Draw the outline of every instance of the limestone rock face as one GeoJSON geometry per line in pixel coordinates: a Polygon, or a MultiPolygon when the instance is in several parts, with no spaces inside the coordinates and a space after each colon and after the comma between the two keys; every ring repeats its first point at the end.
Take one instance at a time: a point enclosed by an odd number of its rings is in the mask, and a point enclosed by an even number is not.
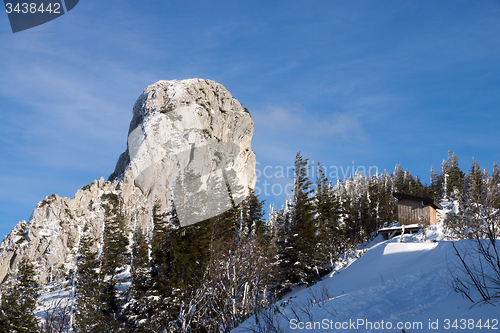
{"type": "Polygon", "coordinates": [[[0,244],[0,281],[4,280],[8,274],[14,272],[23,256],[28,256],[35,264],[41,282],[49,280],[74,268],[75,256],[78,252],[80,236],[86,226],[99,239],[105,223],[105,214],[103,194],[114,193],[120,197],[122,210],[130,232],[139,227],[148,232],[151,228],[152,207],[158,203],[166,213],[174,204],[182,225],[188,225],[218,215],[244,199],[256,182],[255,165],[255,155],[251,149],[251,140],[253,133],[253,122],[249,113],[222,85],[213,81],[198,79],[180,81],[160,81],[146,88],[133,107],[133,115],[127,140],[127,150],[120,156],[115,169],[107,181],[102,178],[77,191],[73,199],[51,195],[39,203],[28,222],[21,221],[0,244]]]}

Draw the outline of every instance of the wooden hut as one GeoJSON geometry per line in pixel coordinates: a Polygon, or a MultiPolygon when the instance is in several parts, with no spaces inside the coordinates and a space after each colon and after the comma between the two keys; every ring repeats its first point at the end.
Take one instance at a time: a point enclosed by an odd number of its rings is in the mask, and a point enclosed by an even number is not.
{"type": "Polygon", "coordinates": [[[398,220],[400,226],[405,225],[419,224],[420,225],[433,225],[437,224],[436,209],[442,209],[439,203],[430,198],[420,197],[394,192],[393,194],[398,200],[398,220]]]}

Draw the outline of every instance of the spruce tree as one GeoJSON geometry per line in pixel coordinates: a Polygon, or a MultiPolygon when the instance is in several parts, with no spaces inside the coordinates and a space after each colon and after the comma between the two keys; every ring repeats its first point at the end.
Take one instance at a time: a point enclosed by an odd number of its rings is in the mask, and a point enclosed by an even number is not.
{"type": "Polygon", "coordinates": [[[104,206],[106,215],[103,236],[102,254],[100,259],[101,263],[101,273],[103,277],[103,292],[102,297],[106,305],[104,314],[107,318],[108,324],[114,326],[116,331],[122,309],[122,303],[123,296],[118,290],[119,285],[123,282],[119,276],[124,270],[126,265],[129,261],[129,256],[128,249],[129,241],[127,233],[125,217],[121,210],[121,203],[119,198],[116,194],[111,193],[101,196],[107,202],[104,206]]]}
{"type": "Polygon", "coordinates": [[[436,173],[433,167],[431,167],[430,184],[430,189],[431,197],[435,200],[439,200],[442,198],[443,194],[443,179],[441,175],[436,173]]]}
{"type": "Polygon", "coordinates": [[[459,158],[451,151],[449,151],[447,160],[443,162],[442,170],[442,174],[444,178],[445,186],[445,194],[447,198],[456,199],[459,197],[463,184],[464,173],[460,170],[458,160],[459,162],[459,158]]]}
{"type": "Polygon", "coordinates": [[[77,267],[76,302],[76,311],[74,328],[75,332],[85,332],[96,333],[105,331],[108,327],[105,317],[105,313],[107,310],[106,304],[103,300],[102,296],[103,292],[103,276],[100,270],[100,263],[96,247],[96,241],[88,227],[86,227],[80,241],[80,247],[77,259],[77,267]]]}
{"type": "Polygon", "coordinates": [[[491,194],[491,207],[498,209],[500,208],[500,170],[498,166],[494,163],[492,168],[492,172],[491,176],[488,181],[488,188],[491,194]]]}
{"type": "Polygon", "coordinates": [[[401,166],[402,165],[396,165],[393,175],[393,192],[397,192],[404,193],[405,189],[404,184],[405,186],[404,177],[404,172],[401,166]]]}
{"type": "Polygon", "coordinates": [[[139,227],[134,234],[132,253],[133,258],[131,268],[131,278],[132,282],[131,289],[131,295],[133,299],[139,300],[145,297],[149,288],[149,275],[150,271],[149,267],[148,250],[148,244],[146,236],[142,230],[139,227]]]}
{"type": "Polygon", "coordinates": [[[317,241],[316,234],[317,230],[314,218],[315,212],[311,196],[312,190],[311,188],[312,184],[308,177],[308,159],[303,159],[299,152],[296,156],[294,172],[294,190],[293,207],[288,244],[284,249],[283,258],[284,267],[282,268],[287,274],[287,283],[291,285],[295,284],[310,283],[319,276],[314,269],[318,264],[316,251],[317,241]]]}
{"type": "Polygon", "coordinates": [[[184,290],[190,291],[200,286],[202,283],[212,256],[211,248],[213,243],[215,223],[213,218],[195,224],[180,228],[171,233],[171,252],[174,257],[173,266],[173,277],[172,284],[184,290]]]}
{"type": "Polygon", "coordinates": [[[208,263],[211,225],[212,221],[208,220],[181,228],[174,206],[168,214],[161,212],[161,206],[157,203],[153,209],[153,232],[151,244],[151,266],[150,295],[156,299],[151,320],[153,326],[166,330],[173,330],[171,326],[178,316],[184,295],[190,294],[202,281],[208,263]]]}
{"type": "Polygon", "coordinates": [[[366,209],[367,213],[363,225],[365,234],[368,239],[372,239],[376,236],[376,232],[381,225],[378,214],[379,203],[381,193],[379,191],[378,183],[378,179],[376,176],[372,176],[371,178],[367,180],[368,185],[367,188],[366,204],[367,208],[366,209]]]}
{"type": "Polygon", "coordinates": [[[153,208],[153,230],[151,244],[151,288],[157,296],[168,294],[171,290],[169,283],[172,277],[172,258],[169,226],[164,213],[161,212],[161,207],[159,203],[156,203],[153,208]]]}
{"type": "Polygon", "coordinates": [[[376,198],[378,202],[377,212],[379,221],[379,226],[387,225],[397,220],[397,215],[396,200],[393,195],[392,190],[392,178],[390,174],[386,171],[383,172],[385,173],[381,175],[378,180],[378,198],[376,198]]]}
{"type": "Polygon", "coordinates": [[[264,201],[260,201],[256,195],[253,189],[249,189],[249,195],[245,199],[240,205],[240,209],[241,213],[239,230],[241,237],[246,237],[259,235],[259,237],[263,237],[265,231],[264,214],[263,207],[264,201]]]}
{"type": "Polygon", "coordinates": [[[346,190],[346,186],[348,182],[347,179],[345,184],[341,184],[337,190],[340,194],[340,208],[341,228],[341,232],[343,236],[349,244],[356,244],[357,240],[359,236],[359,227],[357,223],[358,211],[354,195],[346,190]]]}
{"type": "Polygon", "coordinates": [[[34,315],[39,295],[39,286],[35,279],[36,274],[33,266],[25,256],[19,264],[17,279],[14,286],[8,290],[2,297],[0,305],[0,333],[34,333],[38,332],[39,319],[34,315]]]}
{"type": "Polygon", "coordinates": [[[450,194],[455,196],[458,203],[458,209],[448,214],[444,222],[447,227],[455,238],[478,238],[476,239],[487,238],[496,239],[499,230],[498,225],[499,213],[498,206],[500,199],[500,173],[495,164],[493,168],[491,176],[486,170],[482,170],[477,162],[473,159],[471,170],[462,176],[462,186],[460,191],[455,191],[450,194]]]}
{"type": "Polygon", "coordinates": [[[288,264],[287,262],[286,249],[288,245],[290,237],[290,233],[289,222],[291,218],[291,205],[289,199],[287,199],[283,207],[278,211],[274,210],[274,207],[271,207],[268,222],[269,233],[271,238],[270,245],[270,249],[271,265],[274,269],[272,274],[274,278],[273,282],[277,286],[274,291],[277,293],[281,293],[282,286],[286,288],[286,282],[288,279],[288,271],[284,269],[288,264]]]}
{"type": "Polygon", "coordinates": [[[470,174],[471,188],[472,186],[470,195],[472,196],[472,200],[476,205],[483,201],[482,198],[486,193],[485,188],[485,182],[488,177],[487,175],[484,175],[477,161],[473,158],[470,174]]]}
{"type": "Polygon", "coordinates": [[[143,231],[138,227],[134,234],[132,248],[131,279],[131,285],[128,291],[129,293],[128,306],[125,310],[125,314],[127,319],[128,324],[131,328],[130,331],[137,332],[148,332],[148,328],[155,311],[155,305],[151,303],[150,294],[150,288],[151,284],[150,273],[150,264],[148,255],[149,249],[148,241],[143,231]]]}
{"type": "Polygon", "coordinates": [[[332,268],[343,249],[344,240],[340,232],[338,220],[339,220],[339,205],[334,194],[331,184],[326,176],[320,163],[318,163],[318,167],[316,181],[316,218],[319,235],[319,246],[318,253],[322,264],[329,264],[332,268]]]}
{"type": "Polygon", "coordinates": [[[416,195],[415,193],[416,191],[415,180],[407,168],[404,172],[403,179],[403,187],[402,192],[403,192],[410,195],[416,195]]]}

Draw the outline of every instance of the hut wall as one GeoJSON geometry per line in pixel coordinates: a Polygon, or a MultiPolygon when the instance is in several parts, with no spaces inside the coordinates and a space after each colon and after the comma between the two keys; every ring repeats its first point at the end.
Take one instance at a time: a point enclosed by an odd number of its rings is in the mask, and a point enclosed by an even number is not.
{"type": "Polygon", "coordinates": [[[428,206],[430,210],[430,225],[436,225],[437,223],[437,213],[435,208],[431,206],[428,206]]]}
{"type": "Polygon", "coordinates": [[[424,206],[422,202],[413,200],[405,199],[398,199],[398,213],[399,225],[422,224],[428,225],[431,221],[431,217],[430,206],[424,206]]]}

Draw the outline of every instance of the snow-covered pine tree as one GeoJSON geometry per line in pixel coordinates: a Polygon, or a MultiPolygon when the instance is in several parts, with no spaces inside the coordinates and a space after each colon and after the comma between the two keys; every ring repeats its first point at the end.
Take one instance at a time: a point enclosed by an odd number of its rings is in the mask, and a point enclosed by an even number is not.
{"type": "Polygon", "coordinates": [[[259,237],[263,237],[265,232],[265,228],[264,213],[263,207],[264,201],[260,201],[256,195],[253,189],[249,189],[249,195],[245,199],[240,205],[240,216],[239,237],[244,238],[259,235],[259,237]]]}
{"type": "Polygon", "coordinates": [[[316,209],[316,220],[318,231],[318,238],[319,245],[318,254],[322,264],[328,264],[333,267],[339,256],[344,252],[346,244],[345,240],[340,231],[339,224],[339,205],[332,186],[323,170],[323,166],[319,163],[318,164],[316,179],[315,199],[316,209]]]}
{"type": "Polygon", "coordinates": [[[147,328],[153,311],[153,306],[149,298],[150,284],[150,266],[148,254],[149,250],[149,245],[145,233],[138,227],[134,233],[132,247],[131,278],[131,285],[128,290],[127,306],[124,310],[127,323],[131,328],[130,330],[134,332],[147,332],[147,328]]]}
{"type": "Polygon", "coordinates": [[[434,169],[434,167],[431,167],[430,178],[430,192],[434,200],[440,200],[443,196],[443,178],[441,174],[437,174],[434,169]]]}
{"type": "Polygon", "coordinates": [[[378,192],[377,197],[373,198],[378,203],[377,210],[378,221],[379,226],[387,225],[397,220],[396,216],[397,212],[396,200],[393,195],[392,190],[392,184],[393,180],[391,175],[385,170],[384,173],[379,176],[377,182],[378,192]]]}
{"type": "Polygon", "coordinates": [[[132,249],[132,254],[133,258],[131,268],[131,279],[132,283],[130,290],[131,298],[135,300],[143,299],[146,295],[149,288],[149,279],[150,271],[148,254],[149,248],[145,233],[139,228],[134,233],[132,249]]]}
{"type": "Polygon", "coordinates": [[[410,195],[417,195],[415,194],[416,190],[415,181],[413,177],[408,169],[405,169],[403,179],[403,187],[402,192],[403,192],[410,195]]]}
{"type": "Polygon", "coordinates": [[[459,158],[451,151],[449,151],[447,160],[443,162],[441,174],[445,180],[445,187],[444,191],[447,198],[454,199],[458,199],[462,188],[463,184],[464,173],[460,170],[459,163],[458,164],[459,158]]]}
{"type": "Polygon", "coordinates": [[[314,269],[319,263],[316,251],[317,246],[317,231],[316,224],[314,220],[315,211],[311,195],[312,191],[312,184],[308,177],[308,169],[309,171],[308,159],[304,159],[298,151],[296,156],[294,172],[294,187],[293,208],[290,229],[287,242],[282,254],[283,259],[281,268],[285,275],[285,284],[292,285],[312,282],[319,276],[318,272],[314,269]]]}
{"type": "Polygon", "coordinates": [[[405,189],[404,186],[404,172],[400,164],[397,164],[393,173],[393,192],[399,192],[403,193],[405,189]]]}
{"type": "Polygon", "coordinates": [[[34,333],[38,332],[38,328],[39,318],[35,316],[35,312],[39,295],[39,285],[36,283],[34,267],[25,256],[21,261],[18,269],[17,278],[13,286],[6,291],[2,296],[0,304],[0,333],[34,333]]]}
{"type": "Polygon", "coordinates": [[[287,279],[287,274],[282,269],[286,264],[285,250],[288,244],[290,232],[289,223],[291,219],[291,214],[292,210],[291,206],[291,198],[287,197],[283,206],[280,210],[276,210],[272,204],[270,207],[270,211],[268,220],[266,226],[270,239],[269,245],[270,265],[272,272],[273,280],[275,287],[272,291],[275,298],[279,298],[282,287],[287,279]]]}
{"type": "Polygon", "coordinates": [[[89,226],[86,226],[81,237],[79,252],[77,258],[77,279],[75,295],[76,297],[76,309],[74,325],[74,331],[78,333],[88,332],[95,333],[106,331],[107,327],[107,323],[105,319],[106,303],[102,300],[103,280],[103,276],[100,270],[100,262],[97,251],[96,241],[89,229],[89,226]]]}
{"type": "Polygon", "coordinates": [[[473,158],[472,164],[470,172],[470,182],[471,187],[469,195],[470,195],[473,203],[478,203],[484,200],[482,197],[486,194],[486,181],[488,177],[486,170],[482,171],[476,160],[473,158]]]}
{"type": "Polygon", "coordinates": [[[366,207],[366,212],[362,223],[364,234],[366,239],[371,239],[376,236],[376,232],[381,225],[378,215],[378,211],[380,196],[378,184],[379,178],[375,175],[365,180],[367,181],[366,207]]]}
{"type": "Polygon", "coordinates": [[[171,287],[170,282],[172,278],[172,263],[173,259],[171,251],[171,238],[170,240],[171,229],[164,213],[161,212],[161,206],[158,201],[154,206],[152,214],[153,228],[151,242],[151,288],[154,295],[158,296],[168,294],[171,292],[171,287]]]}
{"type": "Polygon", "coordinates": [[[494,163],[492,168],[492,172],[491,176],[488,180],[487,182],[489,191],[492,193],[491,197],[491,206],[496,209],[500,209],[500,170],[498,166],[494,163]]]}
{"type": "Polygon", "coordinates": [[[500,200],[499,185],[500,177],[498,169],[494,164],[491,176],[486,170],[482,170],[476,160],[473,158],[471,170],[462,176],[462,187],[460,192],[454,191],[461,194],[456,200],[458,201],[458,211],[449,213],[444,223],[456,238],[487,238],[490,232],[496,233],[496,227],[499,214],[498,208],[498,204],[500,200]]]}
{"type": "Polygon", "coordinates": [[[128,251],[129,241],[127,231],[125,218],[121,210],[121,203],[119,197],[113,193],[109,193],[102,196],[103,201],[108,202],[102,206],[105,208],[105,220],[103,236],[102,254],[100,259],[101,263],[101,273],[103,276],[103,286],[102,295],[103,299],[106,304],[104,314],[109,327],[113,327],[114,331],[118,331],[121,320],[123,301],[124,295],[119,292],[118,288],[124,281],[120,278],[120,274],[124,271],[126,264],[129,263],[130,255],[128,251]]]}
{"type": "Polygon", "coordinates": [[[367,215],[367,187],[366,180],[363,174],[357,171],[354,178],[351,178],[344,181],[345,193],[343,203],[341,207],[343,224],[342,225],[342,229],[347,241],[351,244],[359,244],[364,238],[363,222],[367,215]]]}
{"type": "Polygon", "coordinates": [[[473,238],[475,246],[465,248],[453,246],[456,254],[460,259],[461,273],[466,271],[467,275],[454,276],[454,287],[474,303],[493,303],[499,299],[500,282],[500,254],[498,250],[498,240],[500,232],[500,212],[498,205],[500,198],[500,172],[494,163],[492,175],[488,175],[487,170],[482,171],[476,161],[473,160],[472,168],[463,178],[463,185],[459,201],[458,212],[449,214],[444,222],[455,238],[473,238]],[[472,300],[470,290],[478,290],[481,300],[472,300]]]}
{"type": "Polygon", "coordinates": [[[210,219],[195,224],[172,231],[170,236],[171,254],[174,258],[172,266],[173,274],[172,285],[179,289],[186,290],[188,293],[200,286],[207,271],[211,255],[211,242],[213,238],[214,221],[210,219]]]}

